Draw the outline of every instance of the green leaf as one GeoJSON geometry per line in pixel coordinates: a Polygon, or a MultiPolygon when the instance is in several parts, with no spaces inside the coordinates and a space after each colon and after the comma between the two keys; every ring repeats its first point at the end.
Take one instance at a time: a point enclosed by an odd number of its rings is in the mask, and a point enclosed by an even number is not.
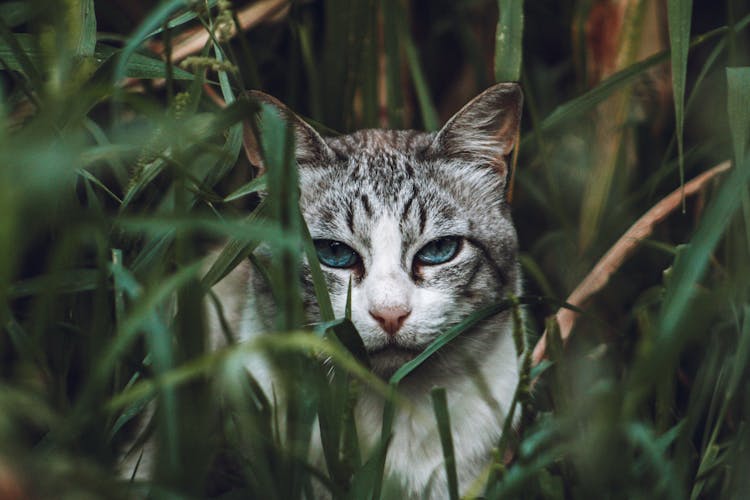
{"type": "Polygon", "coordinates": [[[418,100],[423,122],[424,128],[429,131],[436,131],[439,127],[439,118],[431,97],[430,93],[419,58],[418,51],[413,40],[407,23],[405,15],[399,16],[400,21],[401,39],[403,40],[408,63],[418,100]]]}
{"type": "Polygon", "coordinates": [[[726,69],[727,82],[728,88],[728,100],[727,107],[730,129],[734,151],[735,162],[739,163],[743,161],[747,153],[748,142],[750,139],[750,120],[748,116],[750,113],[750,67],[743,67],[731,68],[726,69]]]}
{"type": "Polygon", "coordinates": [[[656,487],[661,486],[657,490],[653,492],[658,498],[667,498],[676,500],[685,498],[685,493],[681,483],[678,481],[676,472],[672,462],[664,458],[664,450],[661,448],[659,440],[655,438],[650,430],[640,423],[631,423],[626,430],[629,439],[642,450],[643,456],[638,465],[643,464],[642,469],[655,473],[660,480],[656,487]]]}
{"type": "Polygon", "coordinates": [[[71,269],[57,272],[32,278],[12,284],[9,288],[8,295],[11,298],[16,298],[35,295],[41,293],[71,293],[97,289],[98,282],[99,271],[95,269],[71,269]]]}
{"type": "MultiPolygon", "coordinates": [[[[195,19],[199,14],[199,8],[201,11],[204,7],[207,10],[213,8],[216,4],[218,0],[206,0],[199,6],[194,4],[193,9],[177,16],[165,24],[168,29],[174,29],[195,19]]],[[[148,34],[147,38],[150,38],[159,34],[165,30],[163,26],[148,34]]]]}
{"type": "Polygon", "coordinates": [[[225,197],[223,201],[228,202],[236,200],[253,193],[266,190],[267,189],[266,176],[261,176],[253,179],[225,197]]]}
{"type": "Polygon", "coordinates": [[[459,323],[442,334],[437,338],[423,351],[413,359],[400,367],[391,377],[389,383],[397,385],[404,378],[436,352],[465,331],[473,327],[482,321],[514,306],[514,301],[510,300],[504,300],[499,303],[484,307],[475,312],[459,323]]]}
{"type": "MultiPolygon", "coordinates": [[[[130,55],[121,70],[124,72],[123,76],[130,78],[151,79],[162,78],[166,78],[166,71],[164,62],[158,59],[147,56],[136,52],[130,55]]],[[[97,44],[95,56],[101,63],[113,57],[117,65],[121,64],[118,57],[122,57],[122,50],[105,44],[97,44]]],[[[192,80],[195,78],[193,74],[174,66],[172,78],[178,80],[192,80]]]]}
{"type": "MultiPolygon", "coordinates": [[[[202,279],[202,283],[206,288],[210,288],[224,277],[242,261],[248,257],[258,245],[260,241],[254,241],[246,242],[240,239],[231,239],[222,249],[218,257],[213,263],[202,279]]],[[[246,222],[250,224],[259,219],[265,208],[265,202],[261,202],[261,205],[247,217],[246,222]]]]}
{"type": "Polygon", "coordinates": [[[80,22],[81,24],[78,39],[75,44],[76,48],[76,55],[82,57],[88,57],[93,56],[96,46],[96,42],[97,24],[93,0],[79,0],[80,22]]]}
{"type": "Polygon", "coordinates": [[[455,500],[459,499],[457,474],[456,467],[456,462],[448,412],[446,390],[443,388],[436,388],[431,391],[431,396],[442,448],[448,486],[449,498],[455,500]]]}
{"type": "Polygon", "coordinates": [[[41,81],[41,75],[37,68],[41,58],[37,57],[35,61],[29,48],[37,46],[32,41],[32,35],[18,34],[13,33],[4,22],[0,19],[0,58],[6,66],[10,69],[23,72],[31,81],[33,85],[38,86],[41,81]]]}
{"type": "MultiPolygon", "coordinates": [[[[43,54],[37,44],[33,35],[20,33],[12,35],[15,43],[7,41],[9,39],[0,40],[0,57],[9,69],[22,72],[27,75],[29,71],[36,72],[35,67],[43,62],[43,54]]],[[[164,62],[139,53],[133,53],[124,68],[124,76],[132,78],[141,78],[145,79],[164,78],[165,74],[164,62]]],[[[94,60],[97,65],[103,65],[122,51],[119,49],[99,42],[93,51],[94,60]]],[[[183,69],[175,68],[173,78],[181,80],[192,80],[195,76],[183,69]]]]}
{"type": "Polygon", "coordinates": [[[692,0],[668,0],[668,20],[671,51],[672,82],[674,99],[676,126],[676,134],[678,147],[680,183],[684,187],[684,163],[683,140],[684,112],[684,102],[687,72],[687,63],[690,44],[690,29],[692,5],[692,0]]]}
{"type": "Polygon", "coordinates": [[[116,221],[117,226],[128,232],[143,232],[157,236],[169,234],[176,232],[203,232],[214,235],[233,238],[239,241],[247,242],[268,241],[282,248],[295,248],[300,241],[280,228],[277,224],[266,221],[249,221],[245,219],[221,219],[211,216],[200,217],[191,215],[181,216],[162,216],[154,215],[149,217],[127,216],[121,216],[116,221]]]}
{"type": "MultiPolygon", "coordinates": [[[[540,128],[543,133],[562,125],[569,123],[576,118],[588,112],[616,91],[630,84],[643,73],[650,68],[663,62],[669,57],[670,51],[661,51],[614,74],[589,91],[558,106],[541,122],[540,128]]],[[[690,44],[690,48],[694,48],[714,39],[727,33],[728,28],[724,26],[695,37],[690,44]]],[[[746,16],[734,27],[738,31],[747,27],[750,23],[750,16],[746,16]]],[[[532,134],[527,134],[522,140],[522,146],[530,139],[532,134]]]]}
{"type": "Polygon", "coordinates": [[[11,1],[0,4],[0,18],[8,27],[14,27],[28,21],[34,12],[34,5],[30,2],[26,0],[20,1],[11,1]]]}
{"type": "Polygon", "coordinates": [[[327,322],[333,321],[335,316],[328,291],[327,284],[318,259],[316,250],[310,236],[309,230],[303,219],[301,222],[303,228],[304,246],[304,251],[310,271],[314,289],[320,310],[321,320],[327,322]]]}
{"type": "Polygon", "coordinates": [[[124,46],[118,57],[117,61],[113,74],[113,81],[116,88],[120,88],[119,82],[126,76],[128,67],[131,58],[144,41],[148,38],[153,31],[163,24],[165,20],[177,10],[187,5],[186,0],[166,0],[161,3],[142,23],[124,46]]]}
{"type": "Polygon", "coordinates": [[[496,34],[495,57],[495,82],[519,81],[522,61],[522,47],[524,16],[523,11],[523,0],[498,0],[499,15],[496,34]]]}
{"type": "Polygon", "coordinates": [[[399,40],[398,18],[400,14],[397,0],[382,0],[382,5],[386,72],[386,79],[388,114],[388,123],[391,128],[404,128],[404,100],[401,83],[401,48],[399,40]]]}
{"type": "MultiPolygon", "coordinates": [[[[750,176],[750,159],[747,155],[744,159],[739,160],[728,174],[702,219],[689,246],[681,257],[674,265],[660,315],[657,344],[652,351],[651,366],[658,366],[665,361],[666,353],[678,354],[675,344],[680,342],[678,325],[686,312],[695,287],[703,274],[714,249],[740,204],[750,176]]],[[[750,68],[738,68],[727,72],[729,96],[728,107],[741,102],[750,102],[750,68]]],[[[747,130],[750,115],[742,109],[740,113],[727,109],[735,117],[730,123],[732,136],[742,140],[741,132],[747,130]]],[[[743,151],[743,146],[735,145],[735,151],[743,151]]]]}

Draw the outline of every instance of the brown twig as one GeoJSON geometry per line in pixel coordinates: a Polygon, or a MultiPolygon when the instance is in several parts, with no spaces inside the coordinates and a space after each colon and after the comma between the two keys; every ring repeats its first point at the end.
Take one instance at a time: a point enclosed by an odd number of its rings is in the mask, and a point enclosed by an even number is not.
{"type": "MultiPolygon", "coordinates": [[[[567,303],[577,307],[581,307],[607,284],[610,278],[621,266],[640,244],[642,240],[651,234],[655,225],[665,219],[668,215],[682,205],[683,188],[679,188],[661,200],[632,225],[598,262],[592,270],[568,297],[567,303]]],[[[725,161],[700,175],[684,185],[684,196],[690,196],[700,191],[709,181],[730,168],[730,161],[725,161]]],[[[570,334],[579,313],[567,308],[560,308],[557,312],[555,318],[559,326],[561,340],[566,341],[570,334]]],[[[532,356],[532,365],[537,366],[545,356],[547,344],[547,332],[546,330],[535,346],[532,356]]]]}
{"type": "MultiPolygon", "coordinates": [[[[262,0],[245,7],[237,12],[237,17],[241,31],[245,31],[262,22],[271,18],[281,12],[283,8],[287,7],[291,0],[262,0]]],[[[184,37],[180,37],[180,40],[175,40],[171,58],[173,62],[178,62],[189,56],[200,52],[210,39],[210,34],[202,27],[196,27],[186,33],[184,37]]],[[[152,49],[159,54],[163,54],[165,48],[159,44],[152,44],[152,49]]]]}

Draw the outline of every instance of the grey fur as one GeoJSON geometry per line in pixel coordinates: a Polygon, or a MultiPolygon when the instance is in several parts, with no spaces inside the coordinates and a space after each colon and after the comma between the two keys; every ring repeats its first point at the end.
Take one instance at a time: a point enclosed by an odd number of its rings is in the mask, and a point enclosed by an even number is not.
{"type": "MultiPolygon", "coordinates": [[[[523,97],[517,84],[498,84],[482,93],[463,108],[437,134],[416,131],[364,130],[348,135],[324,138],[272,97],[254,91],[253,98],[276,106],[295,127],[300,184],[300,208],[313,238],[333,240],[347,244],[362,257],[362,265],[352,269],[323,268],[334,306],[342,309],[350,276],[353,282],[352,297],[365,305],[352,318],[373,356],[374,371],[385,378],[444,331],[480,307],[521,292],[517,238],[506,197],[507,159],[517,136],[523,97]],[[367,313],[378,300],[385,304],[405,302],[415,309],[395,336],[384,335],[367,313]],[[429,242],[445,236],[461,237],[461,248],[455,260],[436,266],[416,265],[415,254],[429,242]],[[392,221],[397,227],[384,228],[398,235],[398,256],[388,268],[371,275],[371,266],[380,256],[374,255],[383,221],[392,221]],[[438,297],[443,305],[418,321],[420,307],[430,309],[430,303],[415,299],[414,303],[397,296],[402,293],[411,296],[438,297]],[[378,281],[387,279],[399,285],[392,291],[378,291],[378,281]]],[[[508,337],[512,329],[510,315],[504,312],[458,338],[403,382],[402,388],[416,401],[427,401],[429,387],[443,386],[461,392],[473,376],[502,376],[503,380],[482,380],[480,384],[504,386],[503,390],[490,394],[492,414],[487,418],[485,434],[476,437],[457,435],[457,458],[463,488],[480,472],[498,435],[507,410],[518,375],[517,354],[508,337]]],[[[408,448],[388,466],[390,473],[401,478],[406,494],[419,495],[429,488],[429,495],[438,499],[446,492],[431,475],[430,483],[399,470],[399,464],[411,460],[408,448]]],[[[375,426],[379,403],[370,395],[360,406],[360,426],[375,426]]],[[[307,264],[303,290],[310,322],[319,320],[307,264]]],[[[252,282],[255,296],[268,296],[261,282],[252,282]]],[[[409,431],[396,428],[394,440],[409,439],[409,431]]],[[[360,429],[365,436],[376,433],[376,429],[360,429]]],[[[430,464],[442,456],[427,456],[430,464]]],[[[486,404],[478,396],[476,405],[486,404]]]]}

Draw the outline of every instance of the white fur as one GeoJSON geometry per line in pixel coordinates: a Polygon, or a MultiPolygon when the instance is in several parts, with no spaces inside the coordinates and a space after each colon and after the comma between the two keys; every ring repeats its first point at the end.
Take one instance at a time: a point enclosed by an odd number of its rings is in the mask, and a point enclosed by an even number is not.
{"type": "MultiPolygon", "coordinates": [[[[498,339],[492,350],[473,373],[435,377],[428,380],[406,380],[402,387],[402,392],[409,404],[398,408],[394,420],[393,435],[386,461],[386,474],[401,483],[405,498],[447,498],[447,483],[444,471],[443,455],[430,395],[431,387],[446,387],[460,488],[462,493],[485,471],[492,449],[499,441],[504,421],[518,381],[518,364],[510,326],[503,331],[494,332],[498,339]]],[[[366,346],[371,349],[384,345],[389,337],[370,314],[371,310],[385,307],[404,306],[412,310],[396,337],[398,342],[408,346],[423,346],[431,341],[446,319],[444,311],[448,309],[449,297],[435,289],[417,287],[403,268],[399,227],[392,215],[385,215],[372,227],[370,251],[362,257],[368,270],[363,282],[352,289],[352,318],[366,346]]],[[[364,450],[372,450],[380,440],[383,399],[365,387],[356,408],[357,428],[364,450]]],[[[246,365],[269,397],[275,392],[273,372],[261,355],[247,357],[246,365]]],[[[251,293],[248,298],[240,326],[240,339],[247,340],[263,333],[251,293]]],[[[333,296],[335,314],[342,316],[345,308],[346,296],[333,296]]],[[[312,457],[321,457],[319,435],[315,430],[312,457]]]]}

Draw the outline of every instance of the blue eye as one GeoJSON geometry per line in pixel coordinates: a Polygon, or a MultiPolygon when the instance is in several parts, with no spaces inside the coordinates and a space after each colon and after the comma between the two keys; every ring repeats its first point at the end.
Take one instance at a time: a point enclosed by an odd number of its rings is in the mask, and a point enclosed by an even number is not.
{"type": "Polygon", "coordinates": [[[361,261],[359,255],[350,247],[342,242],[325,239],[318,239],[313,242],[319,259],[321,263],[327,266],[335,268],[347,268],[352,267],[361,261]]]}
{"type": "Polygon", "coordinates": [[[455,257],[460,248],[461,238],[450,236],[436,239],[428,243],[416,254],[415,258],[418,263],[426,265],[438,265],[449,261],[455,257]]]}

